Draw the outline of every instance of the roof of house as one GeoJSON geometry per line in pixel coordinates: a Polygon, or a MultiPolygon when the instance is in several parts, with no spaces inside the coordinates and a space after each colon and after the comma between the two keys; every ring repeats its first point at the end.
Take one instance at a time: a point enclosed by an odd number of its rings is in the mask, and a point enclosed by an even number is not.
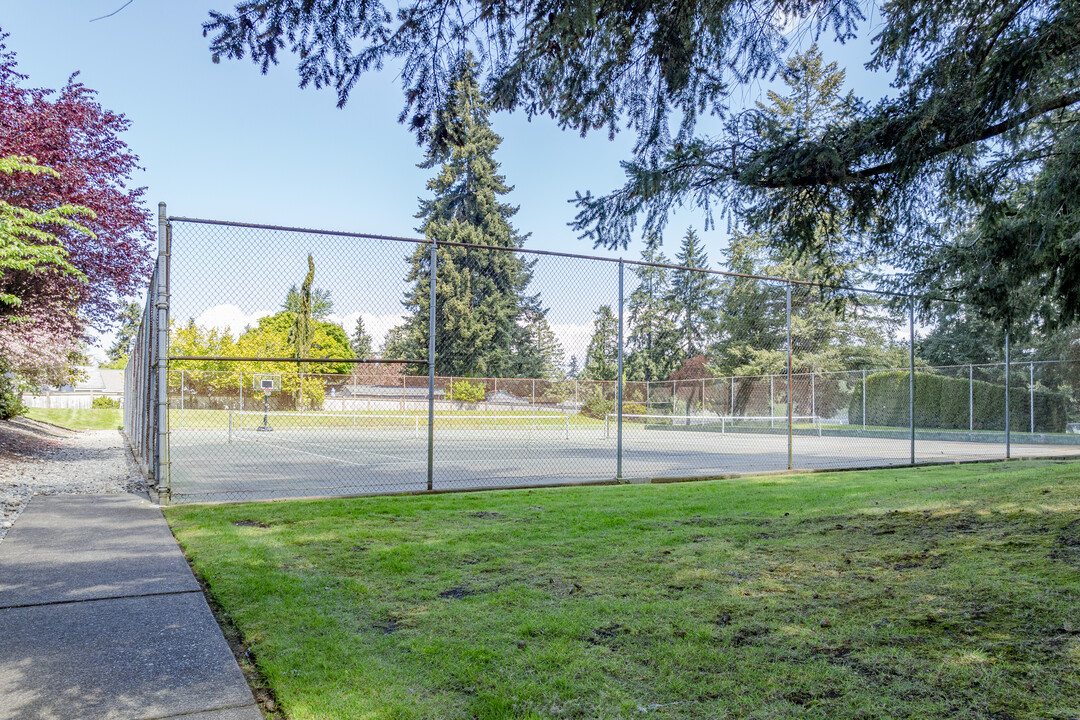
{"type": "MultiPolygon", "coordinates": [[[[427,387],[412,387],[368,385],[345,384],[343,393],[352,396],[375,397],[384,397],[393,399],[408,398],[426,398],[428,393],[427,387]]],[[[441,397],[444,393],[443,389],[435,389],[435,395],[441,397]]]]}
{"type": "Polygon", "coordinates": [[[78,369],[84,377],[73,384],[61,387],[61,391],[70,392],[87,392],[117,394],[124,394],[124,369],[109,369],[86,366],[79,366],[78,369]]]}

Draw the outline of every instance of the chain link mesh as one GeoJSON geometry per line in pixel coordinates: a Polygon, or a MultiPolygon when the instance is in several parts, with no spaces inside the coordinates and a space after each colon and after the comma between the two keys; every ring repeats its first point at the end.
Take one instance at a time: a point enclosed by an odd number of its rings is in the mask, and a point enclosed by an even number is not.
{"type": "Polygon", "coordinates": [[[151,282],[142,324],[126,372],[125,431],[145,471],[164,459],[159,486],[170,489],[173,502],[227,501],[712,476],[750,472],[868,467],[1000,458],[1006,454],[1006,401],[1012,456],[1080,455],[1080,363],[1049,361],[1033,350],[1014,351],[1007,395],[1004,357],[956,357],[956,364],[930,367],[917,356],[930,327],[911,322],[907,305],[871,292],[824,292],[815,285],[660,265],[490,247],[439,244],[435,307],[430,303],[431,245],[427,241],[172,218],[170,222],[167,449],[158,436],[157,273],[151,282]],[[435,314],[434,377],[428,378],[428,329],[435,314]],[[669,299],[681,293],[685,303],[674,313],[669,299]],[[911,337],[915,336],[916,364],[910,367],[911,337]]]}

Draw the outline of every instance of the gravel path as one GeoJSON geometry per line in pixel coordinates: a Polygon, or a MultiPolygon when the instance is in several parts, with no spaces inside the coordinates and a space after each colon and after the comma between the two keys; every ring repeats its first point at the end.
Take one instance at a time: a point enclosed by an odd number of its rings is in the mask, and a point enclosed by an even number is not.
{"type": "Polygon", "coordinates": [[[0,421],[0,542],[33,495],[109,493],[132,492],[146,494],[148,489],[119,432],[114,430],[74,431],[20,417],[10,421],[0,421]]]}

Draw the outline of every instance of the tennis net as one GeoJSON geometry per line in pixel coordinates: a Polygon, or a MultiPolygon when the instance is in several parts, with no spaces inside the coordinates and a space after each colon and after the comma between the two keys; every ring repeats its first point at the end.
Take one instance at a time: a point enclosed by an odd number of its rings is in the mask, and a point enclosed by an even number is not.
{"type": "MultiPolygon", "coordinates": [[[[214,424],[221,430],[223,421],[231,438],[232,433],[269,432],[288,433],[311,431],[332,431],[364,433],[379,432],[407,433],[406,437],[426,438],[428,419],[427,414],[363,414],[316,412],[262,412],[231,410],[221,414],[214,424]]],[[[486,415],[434,415],[433,424],[435,432],[458,431],[466,432],[541,431],[556,433],[568,438],[572,429],[588,427],[599,429],[599,421],[568,414],[524,414],[505,413],[486,415]]]]}
{"type": "MultiPolygon", "coordinates": [[[[764,432],[780,430],[786,431],[789,420],[788,416],[688,416],[645,414],[627,414],[622,415],[624,431],[630,428],[635,431],[646,430],[677,430],[728,433],[764,432]]],[[[793,427],[812,428],[820,433],[821,419],[815,416],[793,416],[791,420],[793,427]]],[[[608,413],[605,417],[605,437],[611,438],[617,431],[618,413],[608,413]]]]}

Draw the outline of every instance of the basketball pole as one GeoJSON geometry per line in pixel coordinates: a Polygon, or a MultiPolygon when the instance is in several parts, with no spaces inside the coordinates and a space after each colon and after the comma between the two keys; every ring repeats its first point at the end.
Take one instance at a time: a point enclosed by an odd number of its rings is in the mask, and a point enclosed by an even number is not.
{"type": "Polygon", "coordinates": [[[263,425],[257,428],[257,431],[268,432],[274,430],[268,423],[268,402],[271,390],[272,389],[265,387],[262,387],[264,394],[264,418],[263,425]]]}

